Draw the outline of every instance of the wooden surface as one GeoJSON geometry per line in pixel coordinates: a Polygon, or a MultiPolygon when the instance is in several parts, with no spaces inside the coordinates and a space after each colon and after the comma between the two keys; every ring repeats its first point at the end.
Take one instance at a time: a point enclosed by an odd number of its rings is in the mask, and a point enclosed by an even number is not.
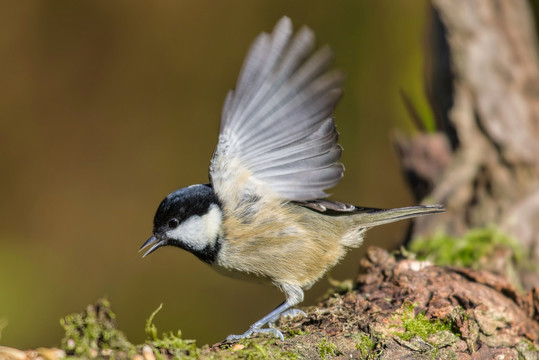
{"type": "MultiPolygon", "coordinates": [[[[438,134],[422,134],[412,138],[397,138],[397,145],[403,166],[418,199],[444,204],[448,210],[445,215],[418,219],[413,235],[429,235],[439,229],[453,235],[461,235],[471,228],[494,225],[517,239],[528,253],[532,262],[539,263],[539,69],[534,26],[529,4],[525,1],[433,0],[431,22],[428,31],[427,91],[438,123],[438,134]]],[[[535,274],[522,274],[523,283],[527,289],[539,284],[539,278],[535,274]]]]}

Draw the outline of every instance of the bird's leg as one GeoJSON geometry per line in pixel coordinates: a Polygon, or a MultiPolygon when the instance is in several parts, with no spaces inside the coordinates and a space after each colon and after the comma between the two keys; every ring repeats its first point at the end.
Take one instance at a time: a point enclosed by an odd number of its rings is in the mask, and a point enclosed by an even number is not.
{"type": "Polygon", "coordinates": [[[254,334],[261,333],[270,333],[284,341],[284,337],[278,329],[272,328],[266,328],[262,329],[262,327],[272,320],[274,318],[279,316],[282,312],[291,307],[291,304],[285,301],[275,309],[267,315],[253,324],[244,334],[240,335],[229,335],[226,340],[229,341],[233,341],[249,337],[254,334]]]}
{"type": "Polygon", "coordinates": [[[278,321],[280,317],[284,317],[287,319],[291,319],[297,317],[306,317],[307,315],[305,312],[299,309],[288,309],[279,314],[276,314],[273,318],[268,321],[269,326],[274,326],[274,324],[278,321]]]}
{"type": "MultiPolygon", "coordinates": [[[[291,307],[297,304],[303,300],[303,292],[299,286],[293,285],[282,285],[281,288],[286,296],[286,300],[280,305],[267,315],[253,324],[243,335],[231,335],[227,337],[226,341],[233,341],[249,337],[254,334],[261,333],[269,333],[283,340],[285,339],[283,335],[277,328],[261,328],[265,325],[278,319],[281,314],[291,307]]],[[[298,311],[298,310],[292,309],[298,311]]]]}

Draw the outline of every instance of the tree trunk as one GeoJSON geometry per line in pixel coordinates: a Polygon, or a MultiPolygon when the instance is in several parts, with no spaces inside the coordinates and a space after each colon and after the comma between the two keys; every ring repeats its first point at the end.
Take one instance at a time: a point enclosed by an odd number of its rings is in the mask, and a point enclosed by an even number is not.
{"type": "MultiPolygon", "coordinates": [[[[469,229],[495,224],[498,228],[517,239],[529,255],[532,263],[539,264],[539,66],[534,25],[529,4],[524,0],[498,1],[466,0],[432,0],[432,13],[429,34],[427,81],[427,92],[436,117],[439,134],[419,135],[411,139],[397,138],[397,144],[404,168],[417,198],[446,205],[446,215],[420,218],[416,223],[412,236],[423,236],[438,231],[460,236],[469,229]]],[[[534,274],[523,274],[522,282],[528,289],[539,284],[539,277],[534,274]]]]}

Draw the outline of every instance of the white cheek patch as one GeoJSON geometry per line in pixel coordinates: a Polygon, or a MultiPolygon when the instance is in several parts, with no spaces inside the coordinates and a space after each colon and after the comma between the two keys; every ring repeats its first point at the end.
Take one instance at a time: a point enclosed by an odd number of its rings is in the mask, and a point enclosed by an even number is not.
{"type": "Polygon", "coordinates": [[[220,230],[222,219],[222,213],[217,205],[212,205],[207,213],[201,216],[193,216],[187,219],[183,222],[175,229],[171,230],[166,233],[166,237],[180,241],[190,246],[194,250],[202,250],[209,245],[214,245],[215,241],[220,230]]]}

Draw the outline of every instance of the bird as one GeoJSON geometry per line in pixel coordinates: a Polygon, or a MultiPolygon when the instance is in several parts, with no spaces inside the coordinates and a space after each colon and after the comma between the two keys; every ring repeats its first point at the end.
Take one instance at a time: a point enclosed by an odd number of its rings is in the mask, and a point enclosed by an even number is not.
{"type": "Polygon", "coordinates": [[[230,90],[224,102],[217,145],[210,162],[208,183],[193,185],[171,192],[159,205],[154,218],[152,235],[139,250],[149,247],[143,257],[165,246],[172,246],[188,251],[224,275],[276,285],[284,294],[285,300],[271,312],[253,324],[242,335],[230,335],[226,340],[233,341],[259,334],[268,333],[283,340],[283,335],[276,327],[268,326],[284,314],[298,314],[291,308],[304,300],[304,290],[308,289],[341,260],[348,250],[361,246],[366,231],[375,226],[423,215],[444,212],[442,205],[420,205],[386,210],[357,206],[327,199],[326,190],[336,185],[343,178],[344,166],[339,161],[343,150],[339,143],[333,112],[343,92],[343,74],[332,68],[333,53],[327,45],[316,49],[314,32],[305,25],[294,33],[291,20],[284,16],[277,23],[271,33],[261,33],[251,45],[239,74],[235,90],[230,90]]]}

